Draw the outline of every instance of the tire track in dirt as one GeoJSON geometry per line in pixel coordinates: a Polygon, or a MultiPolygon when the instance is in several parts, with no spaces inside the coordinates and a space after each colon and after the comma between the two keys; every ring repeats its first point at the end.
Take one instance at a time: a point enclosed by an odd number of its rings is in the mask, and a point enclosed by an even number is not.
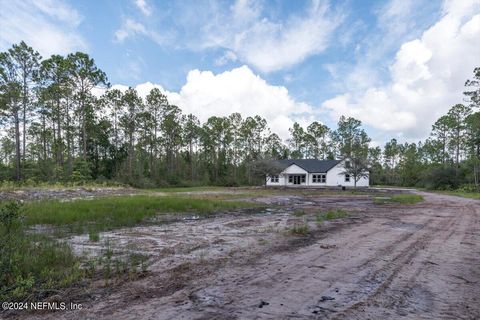
{"type": "MultiPolygon", "coordinates": [[[[257,276],[255,272],[250,272],[248,277],[243,277],[238,281],[235,282],[235,285],[241,285],[248,284],[248,282],[258,278],[258,273],[257,276]]],[[[328,254],[333,253],[331,252],[335,250],[328,250],[327,252],[321,253],[323,252],[318,252],[318,253],[315,257],[316,260],[321,260],[321,257],[328,254]]],[[[298,266],[298,268],[294,265],[292,269],[292,265],[290,269],[291,270],[286,270],[287,274],[294,273],[297,269],[300,273],[301,272],[302,266],[298,266]]],[[[413,233],[410,233],[403,236],[402,236],[401,240],[404,241],[412,237],[413,233]]],[[[391,250],[394,245],[392,244],[391,244],[386,246],[383,250],[385,252],[391,250]]],[[[395,259],[399,259],[403,253],[402,251],[395,259]]],[[[404,250],[407,251],[414,245],[410,245],[404,250]]],[[[372,260],[378,260],[377,257],[373,257],[372,260]]],[[[276,280],[280,281],[283,279],[278,279],[276,280]]],[[[365,236],[365,233],[362,233],[363,236],[365,236]]],[[[386,269],[382,271],[385,273],[386,269]]],[[[370,235],[370,232],[366,233],[370,235]]],[[[398,242],[394,242],[397,244],[398,246],[398,242]]],[[[267,272],[271,270],[265,270],[267,272]]],[[[293,315],[288,315],[291,316],[295,316],[293,315]]]]}
{"type": "MultiPolygon", "coordinates": [[[[388,239],[392,242],[375,248],[375,255],[366,261],[358,265],[353,273],[368,273],[356,282],[355,295],[341,297],[337,296],[336,300],[323,300],[320,306],[312,311],[316,314],[308,316],[305,312],[287,314],[289,318],[321,317],[346,318],[377,318],[383,314],[378,313],[378,309],[393,309],[388,312],[394,312],[398,305],[405,304],[412,292],[417,295],[425,295],[428,299],[430,294],[417,284],[417,275],[424,272],[430,267],[428,261],[424,261],[423,252],[431,249],[432,241],[443,242],[451,238],[454,234],[463,232],[459,226],[459,217],[453,214],[438,217],[438,212],[447,213],[452,210],[458,210],[463,216],[462,207],[453,205],[446,206],[433,204],[432,208],[420,215],[408,215],[408,218],[422,219],[414,222],[424,225],[419,229],[402,235],[398,238],[388,239]],[[401,279],[405,279],[400,287],[395,289],[401,293],[392,292],[391,286],[401,279]],[[362,313],[367,308],[371,308],[373,312],[362,313]],[[348,298],[351,303],[345,303],[348,298]],[[338,307],[344,307],[343,311],[338,307]]],[[[313,291],[311,295],[319,295],[323,292],[332,292],[336,286],[343,290],[342,283],[333,281],[326,289],[313,291]]],[[[224,315],[227,309],[231,315],[238,306],[230,308],[224,306],[220,308],[211,308],[208,314],[213,315],[217,309],[217,316],[224,315]]],[[[262,310],[258,312],[256,318],[266,318],[278,316],[276,312],[271,313],[262,310]]],[[[286,274],[292,274],[303,271],[301,266],[295,266],[286,274]]],[[[249,280],[244,278],[240,285],[247,285],[249,280]]],[[[242,296],[235,296],[230,300],[242,299],[242,296]]],[[[356,245],[349,246],[349,250],[355,250],[356,245]]],[[[315,257],[316,259],[329,253],[324,253],[315,257]]],[[[428,306],[418,311],[429,310],[428,306]]],[[[274,270],[265,269],[266,273],[274,270]]],[[[278,282],[283,279],[273,279],[278,282]]],[[[302,282],[297,285],[302,287],[302,282]]],[[[245,288],[239,288],[240,292],[245,288]]],[[[253,315],[247,312],[248,316],[253,315]]],[[[414,206],[411,210],[415,210],[414,206]]]]}
{"type": "MultiPolygon", "coordinates": [[[[470,306],[479,305],[473,301],[471,297],[479,298],[480,290],[473,285],[464,284],[458,285],[449,281],[452,277],[463,279],[462,275],[472,276],[472,270],[463,270],[466,265],[471,267],[480,265],[479,255],[477,253],[477,263],[465,264],[466,257],[471,253],[460,244],[478,224],[478,217],[474,205],[466,204],[456,208],[461,215],[452,214],[454,223],[448,225],[443,237],[439,237],[433,240],[430,250],[424,254],[423,259],[417,259],[412,267],[410,272],[413,276],[406,281],[399,279],[392,286],[390,292],[402,292],[401,296],[397,294],[390,295],[392,302],[391,307],[396,309],[398,315],[414,314],[415,318],[470,319],[478,319],[480,312],[479,308],[471,310],[470,306]],[[458,258],[459,254],[463,259],[457,263],[448,261],[451,259],[445,259],[444,248],[452,248],[458,258]],[[450,264],[448,270],[442,266],[450,264]],[[424,313],[419,314],[417,308],[424,313]]],[[[448,209],[455,209],[454,205],[448,209]]]]}
{"type": "MultiPolygon", "coordinates": [[[[379,284],[377,287],[358,301],[339,313],[324,313],[324,316],[336,319],[353,318],[358,319],[369,318],[373,315],[365,309],[378,309],[382,308],[391,311],[396,307],[405,305],[408,299],[408,295],[418,287],[417,277],[430,267],[428,264],[430,260],[424,261],[419,258],[419,252],[429,247],[434,240],[444,242],[451,238],[458,230],[462,220],[457,216],[452,214],[446,219],[442,219],[432,225],[430,224],[435,221],[431,218],[425,223],[426,227],[421,229],[427,231],[416,237],[413,242],[399,252],[394,259],[390,261],[383,267],[376,270],[371,277],[363,279],[368,284],[373,282],[379,284]],[[407,281],[402,281],[405,284],[399,288],[392,288],[394,282],[398,281],[400,273],[405,274],[411,274],[407,281]],[[434,238],[438,233],[442,237],[439,239],[434,238]],[[406,269],[413,269],[409,272],[402,272],[406,269]]],[[[475,210],[471,206],[458,208],[463,210],[468,209],[474,217],[475,210]]],[[[398,312],[396,316],[403,316],[408,315],[404,312],[398,312]]],[[[392,316],[390,312],[382,316],[392,316]]],[[[379,251],[380,254],[390,247],[384,249],[379,251]]],[[[411,236],[405,236],[404,240],[409,239],[411,236]]],[[[454,206],[449,206],[448,210],[456,207],[454,206]]],[[[445,205],[441,208],[445,211],[445,205]]],[[[466,225],[473,225],[467,222],[466,225]]],[[[372,262],[370,260],[367,265],[372,262]]],[[[378,313],[374,314],[378,317],[378,313]]],[[[418,314],[414,317],[418,318],[418,314]]]]}

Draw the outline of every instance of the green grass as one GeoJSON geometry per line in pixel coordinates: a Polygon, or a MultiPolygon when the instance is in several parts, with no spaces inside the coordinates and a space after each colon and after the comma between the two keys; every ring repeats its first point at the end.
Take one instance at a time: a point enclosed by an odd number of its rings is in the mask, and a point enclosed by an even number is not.
{"type": "Polygon", "coordinates": [[[306,215],[306,212],[302,209],[296,209],[293,213],[294,216],[302,216],[306,215]]]}
{"type": "Polygon", "coordinates": [[[137,196],[99,198],[91,200],[77,200],[69,202],[63,202],[56,200],[48,200],[26,203],[24,209],[27,225],[33,225],[42,224],[58,226],[70,226],[73,232],[80,233],[86,230],[99,231],[128,226],[133,226],[142,222],[147,218],[151,218],[161,213],[188,213],[207,214],[227,210],[258,206],[252,203],[239,201],[225,201],[168,196],[164,197],[157,197],[145,195],[135,195],[137,196]]]}
{"type": "Polygon", "coordinates": [[[220,191],[227,190],[229,189],[225,187],[215,186],[199,186],[197,187],[172,187],[160,188],[148,189],[148,191],[153,192],[177,193],[186,192],[192,192],[213,191],[220,191]]]}
{"type": "Polygon", "coordinates": [[[346,211],[342,209],[331,209],[326,212],[321,212],[316,215],[316,220],[317,224],[321,224],[323,221],[337,219],[343,218],[347,216],[348,215],[346,211]]]}
{"type": "Polygon", "coordinates": [[[296,223],[289,229],[289,233],[293,235],[296,235],[303,236],[307,235],[309,230],[308,228],[308,224],[305,222],[303,223],[296,223]]]}
{"type": "MultiPolygon", "coordinates": [[[[473,199],[480,199],[480,193],[478,192],[473,192],[455,191],[432,191],[435,192],[449,195],[456,196],[473,199]]],[[[433,192],[431,191],[429,190],[429,192],[433,192]]]]}
{"type": "Polygon", "coordinates": [[[423,188],[417,187],[408,186],[394,185],[387,185],[376,184],[369,186],[374,188],[391,189],[410,189],[412,190],[421,189],[423,188]]]}
{"type": "Polygon", "coordinates": [[[90,230],[89,231],[89,240],[92,242],[97,242],[101,239],[100,238],[99,234],[97,230],[92,230],[94,229],[90,230]]]}
{"type": "Polygon", "coordinates": [[[404,204],[415,204],[423,201],[424,199],[421,195],[409,194],[399,194],[395,195],[386,197],[377,197],[373,200],[375,204],[397,203],[404,204]]]}
{"type": "Polygon", "coordinates": [[[93,242],[101,241],[99,231],[128,226],[133,226],[161,213],[186,213],[205,214],[241,208],[257,208],[257,204],[238,201],[223,201],[170,196],[158,197],[140,195],[136,196],[101,198],[90,200],[78,200],[67,202],[56,200],[48,200],[33,202],[28,202],[21,206],[13,202],[0,202],[0,301],[22,301],[46,297],[68,287],[80,286],[93,279],[104,279],[107,284],[119,278],[135,278],[147,271],[148,257],[134,253],[126,257],[115,257],[108,243],[106,252],[98,257],[92,258],[75,255],[70,245],[62,240],[56,240],[47,234],[24,232],[27,226],[43,224],[56,226],[55,230],[69,230],[76,233],[88,233],[89,240],[93,242]]]}
{"type": "Polygon", "coordinates": [[[22,221],[22,207],[10,201],[0,205],[0,301],[21,301],[28,297],[40,293],[44,296],[57,291],[59,289],[73,285],[83,278],[84,273],[80,265],[80,259],[74,255],[70,246],[62,242],[58,242],[43,235],[25,233],[22,221]]]}

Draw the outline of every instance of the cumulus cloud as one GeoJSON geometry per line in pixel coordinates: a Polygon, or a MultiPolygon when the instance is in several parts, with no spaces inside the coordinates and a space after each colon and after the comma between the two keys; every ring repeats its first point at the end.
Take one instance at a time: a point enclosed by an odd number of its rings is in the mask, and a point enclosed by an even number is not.
{"type": "Polygon", "coordinates": [[[264,15],[261,7],[255,2],[240,0],[233,5],[228,13],[221,15],[211,24],[205,27],[204,46],[217,46],[227,48],[233,52],[243,61],[252,65],[264,72],[269,72],[287,68],[301,62],[310,56],[320,53],[327,48],[331,35],[342,20],[342,16],[332,11],[327,2],[313,1],[307,10],[300,14],[292,14],[285,20],[274,20],[264,15]],[[224,27],[218,28],[218,23],[224,27]]]}
{"type": "Polygon", "coordinates": [[[372,87],[382,85],[388,76],[388,68],[401,44],[421,36],[422,32],[433,24],[432,17],[436,17],[441,9],[441,3],[428,0],[392,0],[381,2],[379,6],[375,5],[373,9],[374,17],[371,21],[376,23],[369,26],[365,21],[358,19],[342,25],[339,30],[339,43],[349,46],[353,58],[346,59],[342,56],[338,57],[337,62],[331,62],[324,64],[324,68],[328,71],[333,79],[330,86],[337,91],[343,91],[355,94],[365,91],[372,87]]]}
{"type": "MultiPolygon", "coordinates": [[[[315,116],[314,108],[305,103],[296,101],[291,97],[285,87],[271,85],[254,73],[246,65],[223,73],[215,74],[209,71],[192,70],[188,73],[186,82],[179,92],[171,92],[166,90],[160,85],[147,82],[135,86],[140,96],[144,97],[154,88],[158,88],[167,95],[170,103],[180,106],[185,114],[191,113],[197,116],[201,121],[205,121],[211,116],[227,116],[235,112],[241,113],[243,117],[258,115],[266,119],[271,129],[285,139],[289,136],[288,129],[293,125],[293,121],[297,121],[304,126],[311,122],[315,116]]],[[[122,90],[128,89],[123,85],[116,85],[112,87],[122,90]]]]}
{"type": "Polygon", "coordinates": [[[44,56],[48,56],[52,54],[66,54],[78,50],[86,50],[87,46],[86,42],[77,29],[82,20],[81,15],[74,9],[62,1],[56,0],[48,0],[44,1],[34,0],[18,1],[0,0],[0,48],[5,49],[18,42],[23,41],[37,50],[44,56]]]}
{"type": "Polygon", "coordinates": [[[389,68],[390,81],[383,85],[369,87],[358,93],[344,93],[324,102],[323,107],[330,109],[333,119],[343,114],[356,117],[372,127],[385,131],[393,132],[409,138],[423,138],[430,132],[430,126],[437,118],[446,113],[451,106],[462,101],[463,86],[466,79],[471,77],[473,69],[478,65],[480,54],[480,26],[479,1],[463,1],[461,6],[456,6],[453,2],[447,1],[444,6],[444,15],[418,38],[402,44],[389,68]]]}

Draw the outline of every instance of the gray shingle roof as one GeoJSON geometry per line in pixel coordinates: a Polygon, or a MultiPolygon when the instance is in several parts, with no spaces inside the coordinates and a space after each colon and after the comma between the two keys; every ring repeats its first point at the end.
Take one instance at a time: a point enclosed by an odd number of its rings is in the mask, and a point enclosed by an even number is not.
{"type": "Polygon", "coordinates": [[[308,172],[312,172],[325,173],[336,165],[342,161],[340,160],[327,160],[305,159],[286,159],[284,160],[279,160],[277,161],[283,169],[288,167],[293,164],[295,164],[308,172]]]}

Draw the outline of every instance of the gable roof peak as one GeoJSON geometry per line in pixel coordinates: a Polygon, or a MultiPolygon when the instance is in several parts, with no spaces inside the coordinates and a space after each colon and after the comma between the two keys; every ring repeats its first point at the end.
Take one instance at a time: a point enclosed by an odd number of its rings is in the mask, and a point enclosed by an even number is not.
{"type": "Polygon", "coordinates": [[[314,172],[325,173],[343,160],[329,160],[307,159],[285,159],[283,160],[279,160],[277,161],[284,169],[294,164],[300,167],[308,172],[314,172]]]}

